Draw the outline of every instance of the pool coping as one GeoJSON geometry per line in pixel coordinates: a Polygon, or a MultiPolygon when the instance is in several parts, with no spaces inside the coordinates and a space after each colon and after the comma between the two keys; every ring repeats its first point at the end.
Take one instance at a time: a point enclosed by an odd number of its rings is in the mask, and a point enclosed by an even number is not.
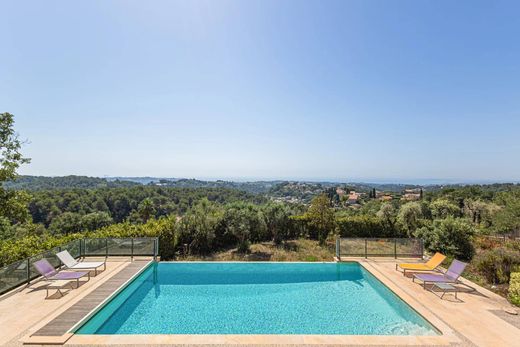
{"type": "Polygon", "coordinates": [[[60,309],[43,321],[39,323],[31,329],[31,333],[25,336],[20,340],[24,345],[45,344],[64,344],[74,335],[74,331],[102,308],[107,303],[126,287],[131,282],[152,264],[154,261],[148,261],[139,269],[127,279],[109,295],[100,302],[62,335],[36,335],[35,333],[49,324],[55,319],[65,312],[81,302],[84,298],[93,293],[109,281],[121,271],[134,261],[132,261],[121,268],[114,274],[104,279],[89,291],[80,296],[78,299],[69,305],[60,309]]]}
{"type": "MultiPolygon", "coordinates": [[[[356,262],[383,284],[395,295],[432,325],[441,334],[432,336],[400,335],[286,335],[264,334],[260,335],[210,334],[195,334],[191,335],[177,334],[133,334],[121,335],[73,334],[76,330],[95,314],[144,271],[152,262],[142,267],[142,269],[132,276],[110,295],[73,326],[65,335],[58,337],[36,336],[40,339],[24,339],[24,344],[49,344],[102,345],[125,344],[142,345],[159,344],[203,344],[208,345],[229,344],[233,345],[250,344],[283,344],[292,345],[319,344],[377,345],[396,346],[420,346],[429,345],[448,346],[461,341],[452,329],[432,312],[400,288],[376,269],[370,267],[370,264],[362,259],[346,259],[341,262],[356,262]]],[[[336,263],[335,261],[327,262],[266,262],[222,261],[221,263],[322,263],[336,263]]],[[[215,263],[215,261],[173,261],[163,263],[215,263]]]]}

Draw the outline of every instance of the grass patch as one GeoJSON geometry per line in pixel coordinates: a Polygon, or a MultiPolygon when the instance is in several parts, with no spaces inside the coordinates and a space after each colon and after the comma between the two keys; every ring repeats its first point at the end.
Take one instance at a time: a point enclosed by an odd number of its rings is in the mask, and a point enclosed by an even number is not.
{"type": "Polygon", "coordinates": [[[317,241],[303,239],[287,241],[283,244],[277,246],[270,242],[266,242],[250,245],[250,253],[239,253],[236,248],[220,252],[216,252],[207,256],[196,256],[192,255],[184,257],[180,257],[179,260],[185,260],[222,261],[292,261],[296,262],[301,261],[311,262],[318,261],[332,261],[334,256],[334,244],[328,244],[324,246],[320,246],[317,241]]]}

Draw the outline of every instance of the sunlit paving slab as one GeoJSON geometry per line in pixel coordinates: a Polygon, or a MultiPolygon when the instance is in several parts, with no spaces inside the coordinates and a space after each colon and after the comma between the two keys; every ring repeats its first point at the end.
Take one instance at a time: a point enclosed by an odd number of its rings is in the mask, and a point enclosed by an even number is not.
{"type": "MultiPolygon", "coordinates": [[[[476,290],[471,292],[459,291],[457,301],[449,293],[442,299],[394,269],[397,262],[412,262],[418,259],[375,259],[345,258],[346,263],[296,263],[278,268],[276,263],[258,264],[264,269],[271,266],[271,270],[259,276],[253,274],[247,269],[255,269],[256,264],[243,264],[227,269],[225,264],[214,264],[217,268],[202,268],[195,263],[165,263],[147,265],[147,261],[108,261],[106,270],[79,288],[66,292],[64,296],[52,295],[45,300],[45,290],[37,283],[4,297],[0,302],[2,313],[0,331],[0,344],[20,346],[24,344],[89,345],[154,345],[175,344],[198,345],[206,344],[221,345],[318,345],[443,346],[514,346],[520,339],[520,330],[494,313],[510,306],[506,300],[472,283],[464,281],[476,290]],[[324,308],[343,305],[339,292],[346,290],[345,297],[352,297],[355,290],[361,296],[361,289],[341,287],[361,273],[382,286],[378,290],[388,291],[428,325],[435,329],[435,333],[396,335],[367,334],[361,330],[349,334],[342,332],[338,322],[348,322],[353,314],[357,315],[360,325],[365,324],[360,312],[345,311],[342,317],[332,309],[325,313],[327,325],[323,326],[323,334],[310,333],[314,327],[305,319],[295,328],[288,324],[277,325],[281,330],[274,334],[249,332],[269,326],[269,317],[262,318],[265,322],[251,322],[242,333],[218,333],[217,320],[197,326],[199,330],[210,329],[202,333],[178,333],[192,327],[179,325],[173,333],[147,332],[139,333],[117,320],[117,315],[128,313],[128,321],[136,323],[136,312],[144,308],[131,305],[134,299],[150,304],[165,291],[190,287],[193,291],[177,294],[183,299],[190,295],[194,298],[201,295],[198,291],[210,292],[218,286],[220,290],[229,291],[234,287],[226,282],[233,281],[251,295],[266,295],[275,306],[278,299],[288,301],[283,291],[274,294],[268,287],[279,282],[297,295],[304,295],[300,291],[312,293],[314,285],[322,291],[337,290],[331,298],[326,297],[321,302],[324,308]],[[88,332],[88,323],[96,318],[92,310],[116,292],[114,301],[118,310],[110,312],[113,321],[102,320],[94,329],[102,333],[88,332]],[[308,268],[306,264],[319,270],[312,270],[312,277],[304,277],[308,268]],[[335,279],[329,278],[331,266],[336,266],[335,279]],[[127,305],[126,309],[119,309],[118,296],[127,305]],[[151,279],[144,287],[138,279],[151,279]],[[199,272],[198,276],[190,277],[192,268],[199,272]],[[284,329],[297,329],[292,333],[284,333],[284,329]],[[216,271],[218,267],[228,275],[216,271]],[[111,331],[116,325],[120,331],[111,331]],[[129,296],[123,295],[130,288],[129,296]],[[126,284],[125,290],[117,291],[126,284]],[[135,275],[135,281],[129,281],[135,275]]],[[[311,299],[302,297],[301,307],[307,306],[309,315],[316,316],[311,299]]],[[[229,303],[214,301],[208,311],[221,310],[229,303]]],[[[140,322],[151,329],[162,329],[169,325],[140,322]]],[[[197,318],[197,303],[185,303],[197,318]]],[[[182,302],[160,302],[169,310],[182,302]]],[[[397,303],[385,294],[382,298],[392,305],[397,303]]],[[[233,314],[231,309],[223,314],[224,319],[233,314]]],[[[230,324],[230,332],[240,327],[230,324]]],[[[279,314],[291,309],[285,306],[279,314]]],[[[103,305],[99,313],[111,304],[103,305]]],[[[210,300],[213,295],[206,295],[206,300],[210,300]]],[[[261,305],[250,309],[261,309],[261,305]]]]}
{"type": "MultiPolygon", "coordinates": [[[[80,301],[100,286],[113,278],[120,272],[133,264],[129,258],[115,258],[108,258],[106,270],[99,272],[97,276],[93,276],[89,282],[80,282],[80,287],[68,290],[63,290],[63,296],[58,293],[51,290],[49,297],[46,298],[46,284],[49,282],[36,281],[5,294],[0,299],[0,346],[7,344],[21,345],[19,340],[27,338],[43,327],[51,320],[57,317],[79,301],[80,301]]],[[[136,261],[133,263],[143,266],[150,261],[143,259],[143,261],[136,261]]],[[[57,337],[47,337],[50,341],[57,337]]]]}

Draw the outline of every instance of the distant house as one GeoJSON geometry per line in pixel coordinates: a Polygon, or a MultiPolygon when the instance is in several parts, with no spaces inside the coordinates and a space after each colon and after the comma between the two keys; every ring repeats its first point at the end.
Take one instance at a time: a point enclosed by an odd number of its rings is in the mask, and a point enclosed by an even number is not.
{"type": "Polygon", "coordinates": [[[390,195],[383,195],[378,198],[382,201],[392,201],[393,199],[394,198],[390,195]]]}
{"type": "Polygon", "coordinates": [[[351,205],[358,204],[359,199],[360,197],[360,193],[356,193],[355,191],[350,191],[347,200],[347,204],[351,205]]]}
{"type": "Polygon", "coordinates": [[[416,188],[414,189],[406,189],[403,194],[401,199],[403,200],[410,201],[416,201],[421,199],[422,197],[422,189],[420,188],[416,188]]]}
{"type": "Polygon", "coordinates": [[[336,193],[340,198],[342,197],[346,194],[345,190],[341,189],[342,188],[338,188],[336,189],[336,193]]]}

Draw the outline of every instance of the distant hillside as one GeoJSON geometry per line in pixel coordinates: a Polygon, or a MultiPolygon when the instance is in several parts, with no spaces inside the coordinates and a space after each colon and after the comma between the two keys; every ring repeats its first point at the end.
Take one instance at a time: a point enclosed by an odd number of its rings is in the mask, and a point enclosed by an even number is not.
{"type": "Polygon", "coordinates": [[[258,194],[264,194],[269,192],[274,186],[281,181],[266,181],[244,182],[222,181],[224,180],[210,181],[206,181],[194,179],[160,179],[157,181],[153,181],[147,184],[151,185],[181,188],[223,188],[241,190],[249,193],[258,194]]]}
{"type": "Polygon", "coordinates": [[[236,182],[219,180],[215,181],[208,181],[193,179],[186,179],[143,177],[109,177],[103,178],[71,175],[69,176],[54,177],[36,176],[20,176],[15,182],[8,182],[3,185],[8,189],[28,190],[71,189],[85,189],[106,188],[129,187],[143,185],[168,187],[179,188],[222,188],[240,190],[248,193],[259,194],[264,194],[281,181],[236,182]]]}
{"type": "Polygon", "coordinates": [[[266,195],[278,199],[289,201],[298,201],[309,202],[315,195],[340,188],[347,192],[351,190],[368,193],[374,188],[379,191],[394,193],[400,193],[406,189],[423,188],[425,192],[434,193],[452,189],[463,188],[467,190],[481,188],[482,191],[502,191],[518,185],[501,183],[484,185],[458,184],[432,185],[422,186],[410,184],[374,183],[367,183],[353,182],[349,183],[331,182],[285,181],[263,181],[241,182],[220,180],[210,181],[194,179],[178,178],[136,177],[107,177],[103,178],[71,175],[58,177],[32,176],[20,176],[15,182],[8,182],[3,185],[8,189],[27,190],[35,191],[40,190],[65,189],[85,189],[131,187],[143,185],[161,187],[184,188],[221,188],[238,190],[253,194],[266,195]]]}
{"type": "Polygon", "coordinates": [[[111,187],[129,187],[139,185],[139,183],[118,180],[108,181],[107,179],[95,177],[79,176],[72,175],[68,176],[55,177],[37,176],[20,176],[13,182],[7,182],[3,184],[7,189],[26,190],[38,190],[61,189],[70,189],[74,188],[81,189],[89,189],[111,187]]]}

